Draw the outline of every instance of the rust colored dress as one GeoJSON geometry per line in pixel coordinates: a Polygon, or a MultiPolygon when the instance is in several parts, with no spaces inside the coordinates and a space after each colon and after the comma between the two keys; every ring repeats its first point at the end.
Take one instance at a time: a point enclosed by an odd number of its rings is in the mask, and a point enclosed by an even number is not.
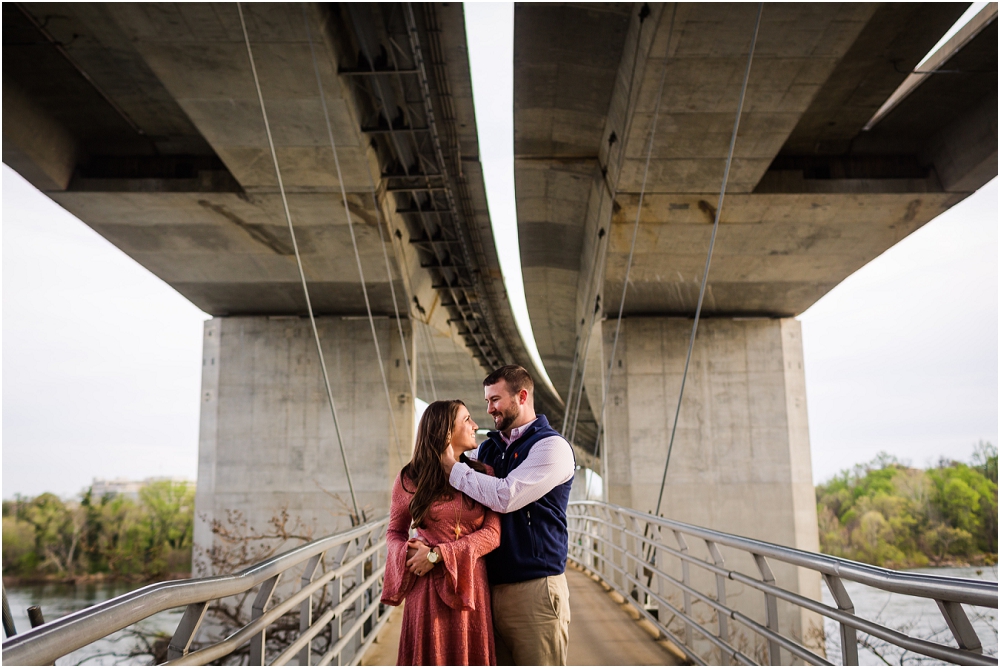
{"type": "MultiPolygon", "coordinates": [[[[500,516],[455,490],[453,500],[434,503],[419,531],[420,537],[431,547],[437,547],[442,558],[426,576],[416,576],[406,568],[406,555],[411,519],[409,504],[412,494],[404,490],[398,475],[393,487],[387,538],[388,553],[381,601],[385,604],[396,606],[405,601],[397,665],[496,665],[490,593],[483,556],[500,546],[500,516]],[[456,524],[460,529],[460,536],[456,539],[456,524]]],[[[414,489],[414,484],[407,480],[407,489],[414,489]]]]}

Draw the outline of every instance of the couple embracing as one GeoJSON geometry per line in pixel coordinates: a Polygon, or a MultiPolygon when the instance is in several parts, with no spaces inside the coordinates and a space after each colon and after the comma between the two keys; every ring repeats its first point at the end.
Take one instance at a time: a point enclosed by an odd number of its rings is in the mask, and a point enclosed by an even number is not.
{"type": "Polygon", "coordinates": [[[565,569],[568,546],[566,511],[575,469],[575,456],[569,443],[550,426],[545,416],[534,414],[533,381],[523,367],[508,365],[495,370],[483,382],[487,407],[497,429],[477,448],[476,425],[462,401],[437,401],[429,405],[419,422],[412,460],[402,469],[393,486],[387,542],[388,550],[382,603],[404,606],[398,665],[566,665],[570,614],[565,569]]]}

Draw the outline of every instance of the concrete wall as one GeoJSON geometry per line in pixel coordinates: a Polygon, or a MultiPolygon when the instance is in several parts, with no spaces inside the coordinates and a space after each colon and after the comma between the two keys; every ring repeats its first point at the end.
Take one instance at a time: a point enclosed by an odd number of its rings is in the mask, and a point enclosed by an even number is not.
{"type": "MultiPolygon", "coordinates": [[[[810,551],[818,551],[815,495],[812,479],[800,325],[796,319],[702,319],[687,380],[661,513],[668,518],[810,551]]],[[[688,318],[628,318],[623,321],[609,388],[607,439],[610,502],[648,512],[655,510],[692,323],[688,318]]],[[[770,564],[779,585],[817,600],[820,596],[819,576],[774,563],[770,564]]],[[[728,600],[753,618],[764,621],[762,595],[730,583],[728,600]]],[[[780,628],[797,636],[819,621],[779,604],[780,628]]],[[[758,573],[751,559],[722,549],[728,566],[754,576],[758,573]]],[[[615,323],[611,318],[603,323],[603,360],[610,356],[615,323]]],[[[695,580],[707,591],[714,591],[714,581],[706,577],[695,580]]],[[[708,557],[704,545],[691,545],[698,557],[708,557]]],[[[601,397],[597,387],[590,396],[601,397]]]]}
{"type": "MultiPolygon", "coordinates": [[[[349,527],[350,495],[309,320],[305,318],[232,317],[211,319],[205,325],[195,542],[196,554],[213,546],[212,519],[227,523],[227,513],[238,509],[257,532],[268,531],[268,521],[284,508],[318,537],[349,527]]],[[[384,318],[374,320],[389,383],[393,412],[389,413],[367,318],[324,317],[317,320],[358,503],[373,518],[387,513],[392,480],[412,452],[414,408],[412,390],[408,383],[396,321],[384,318]],[[390,419],[395,421],[400,447],[398,452],[390,419]]],[[[409,322],[402,323],[411,364],[415,355],[409,322]]]]}

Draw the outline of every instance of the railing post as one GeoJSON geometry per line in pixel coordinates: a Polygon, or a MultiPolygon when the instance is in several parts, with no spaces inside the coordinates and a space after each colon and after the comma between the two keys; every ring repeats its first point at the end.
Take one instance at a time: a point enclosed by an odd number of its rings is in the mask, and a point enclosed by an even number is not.
{"type": "Polygon", "coordinates": [[[606,573],[607,563],[606,565],[608,547],[610,539],[610,532],[607,509],[604,505],[599,510],[599,515],[604,519],[599,524],[599,534],[603,539],[599,541],[595,541],[595,549],[599,552],[595,558],[595,567],[602,577],[607,580],[606,573]]]}
{"type": "MultiPolygon", "coordinates": [[[[683,584],[689,587],[691,587],[689,562],[685,559],[681,559],[682,577],[683,584]]],[[[683,534],[676,530],[673,531],[680,550],[683,554],[688,555],[689,549],[683,534]]],[[[683,609],[688,618],[692,618],[691,594],[687,591],[683,591],[683,609]]],[[[693,629],[689,622],[685,622],[685,642],[689,650],[693,644],[693,629]]]]}
{"type": "MultiPolygon", "coordinates": [[[[717,545],[712,541],[706,539],[705,542],[714,565],[721,568],[725,566],[725,561],[717,545]]],[[[720,640],[728,644],[729,640],[728,625],[728,618],[720,611],[717,612],[718,624],[718,632],[720,640]]],[[[725,584],[726,578],[720,573],[715,574],[717,593],[716,600],[722,605],[726,605],[726,588],[725,584]]],[[[733,652],[726,652],[725,657],[727,662],[731,662],[734,657],[733,652]]],[[[724,653],[720,648],[720,654],[724,653]]]]}
{"type": "MultiPolygon", "coordinates": [[[[355,568],[355,578],[354,587],[360,589],[365,579],[365,561],[361,561],[355,568]]],[[[361,643],[360,638],[363,631],[363,627],[360,631],[355,633],[349,643],[352,649],[350,656],[352,661],[356,658],[361,643]]],[[[364,612],[364,594],[362,593],[354,599],[354,620],[358,620],[364,612]]],[[[365,549],[366,541],[358,539],[357,550],[359,554],[365,549]]]]}
{"type": "MultiPolygon", "coordinates": [[[[335,578],[330,584],[331,602],[331,607],[334,608],[340,603],[343,597],[344,589],[343,584],[344,580],[343,576],[335,578]]],[[[330,621],[331,629],[331,638],[330,645],[331,647],[337,644],[341,638],[343,633],[343,613],[337,615],[330,621]]],[[[347,559],[351,543],[343,543],[337,550],[331,561],[331,568],[336,569],[343,565],[347,559]]],[[[343,650],[336,657],[336,665],[342,665],[343,650]]]]}
{"type": "MultiPolygon", "coordinates": [[[[661,563],[661,555],[658,547],[663,544],[662,526],[655,524],[651,530],[650,541],[650,557],[652,561],[652,565],[662,572],[666,572],[666,563],[661,563]]],[[[667,590],[666,583],[662,575],[656,575],[657,611],[657,619],[662,623],[665,621],[663,616],[666,612],[658,600],[667,598],[667,590]]]]}
{"type": "MultiPolygon", "coordinates": [[[[374,628],[381,619],[383,612],[383,607],[380,603],[376,608],[371,621],[371,627],[374,628]]],[[[383,561],[383,557],[381,549],[376,551],[372,558],[372,566],[373,570],[377,570],[383,561]]],[[[378,581],[371,586],[371,597],[373,601],[376,597],[381,598],[381,581],[378,581]]],[[[388,559],[386,553],[385,559],[388,559]]]]}
{"type": "Polygon", "coordinates": [[[982,653],[982,645],[978,636],[960,603],[951,601],[935,600],[945,619],[960,649],[982,653]]]}
{"type": "Polygon", "coordinates": [[[620,533],[620,537],[618,549],[620,558],[618,562],[620,569],[618,574],[622,593],[627,592],[628,580],[628,537],[626,532],[627,526],[626,520],[621,511],[616,511],[616,524],[620,533]]]}
{"type": "MultiPolygon", "coordinates": [[[[842,623],[839,625],[841,652],[841,664],[846,665],[859,665],[857,634],[856,629],[842,623]]],[[[823,574],[829,590],[837,605],[839,610],[853,615],[855,611],[853,603],[840,578],[829,574],[823,574]]]]}
{"type": "MultiPolygon", "coordinates": [[[[631,540],[633,547],[629,552],[629,571],[632,575],[635,582],[639,582],[644,575],[645,565],[642,555],[643,554],[642,541],[638,538],[632,537],[631,540]]],[[[645,594],[640,592],[637,584],[632,584],[632,596],[635,601],[645,609],[646,599],[645,594]]],[[[638,536],[644,534],[639,529],[639,521],[633,514],[627,518],[631,522],[632,533],[638,536]]]]}
{"type": "MultiPolygon", "coordinates": [[[[374,573],[377,567],[377,552],[369,557],[364,563],[364,571],[363,575],[365,582],[374,573]]],[[[366,585],[364,593],[361,597],[364,601],[361,607],[363,615],[367,611],[369,607],[374,600],[373,589],[373,585],[366,585]]],[[[372,616],[368,616],[363,624],[359,643],[363,645],[364,641],[375,622],[372,616]]]]}
{"type": "MultiPolygon", "coordinates": [[[[300,581],[300,590],[305,588],[311,583],[317,568],[325,555],[325,552],[314,556],[309,559],[304,568],[300,581]]],[[[300,605],[300,634],[308,631],[312,624],[313,602],[313,596],[308,596],[300,605]]],[[[298,660],[300,666],[307,666],[311,665],[311,647],[312,643],[310,641],[299,653],[298,660]]]]}
{"type": "MultiPolygon", "coordinates": [[[[261,585],[252,607],[251,620],[255,620],[262,616],[280,578],[281,573],[265,581],[261,585]]],[[[265,657],[266,630],[262,630],[261,632],[253,636],[250,642],[250,656],[249,665],[258,666],[263,666],[265,657]]]]}
{"type": "Polygon", "coordinates": [[[580,546],[582,545],[582,535],[580,529],[581,524],[579,518],[574,515],[567,515],[567,521],[569,536],[569,553],[576,561],[581,562],[580,546]]]}
{"type": "Polygon", "coordinates": [[[206,614],[209,602],[189,604],[168,645],[167,656],[168,661],[182,657],[188,653],[191,643],[206,614]]]}
{"type": "MultiPolygon", "coordinates": [[[[342,620],[344,615],[338,614],[330,621],[331,629],[331,635],[330,646],[332,647],[338,643],[342,636],[343,626],[342,620]]],[[[335,608],[341,602],[343,595],[343,577],[337,577],[331,583],[331,607],[335,608]]],[[[337,656],[335,665],[342,665],[342,652],[337,656]]]]}
{"type": "MultiPolygon", "coordinates": [[[[779,630],[777,603],[777,598],[772,594],[765,594],[766,627],[777,634],[779,630]]],[[[775,585],[775,579],[764,555],[752,554],[764,583],[775,585]]],[[[769,665],[780,665],[780,645],[775,641],[768,638],[769,665]]]]}
{"type": "Polygon", "coordinates": [[[10,638],[16,635],[16,630],[8,602],[5,587],[2,587],[2,620],[4,633],[7,638],[10,638]]]}

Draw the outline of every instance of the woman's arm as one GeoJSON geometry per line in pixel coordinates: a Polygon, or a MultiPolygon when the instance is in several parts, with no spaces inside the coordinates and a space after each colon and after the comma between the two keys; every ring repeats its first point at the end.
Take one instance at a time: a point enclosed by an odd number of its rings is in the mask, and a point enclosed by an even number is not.
{"type": "Polygon", "coordinates": [[[476,561],[498,547],[500,543],[500,515],[486,508],[483,525],[477,530],[469,533],[454,541],[440,544],[435,547],[442,557],[441,564],[445,571],[448,587],[461,601],[462,609],[475,609],[474,580],[476,561]]]}
{"type": "Polygon", "coordinates": [[[406,568],[409,531],[412,519],[409,510],[410,495],[403,489],[400,476],[397,476],[393,486],[389,522],[386,535],[387,547],[387,559],[381,600],[383,604],[396,606],[401,604],[412,587],[417,577],[406,568]]]}

